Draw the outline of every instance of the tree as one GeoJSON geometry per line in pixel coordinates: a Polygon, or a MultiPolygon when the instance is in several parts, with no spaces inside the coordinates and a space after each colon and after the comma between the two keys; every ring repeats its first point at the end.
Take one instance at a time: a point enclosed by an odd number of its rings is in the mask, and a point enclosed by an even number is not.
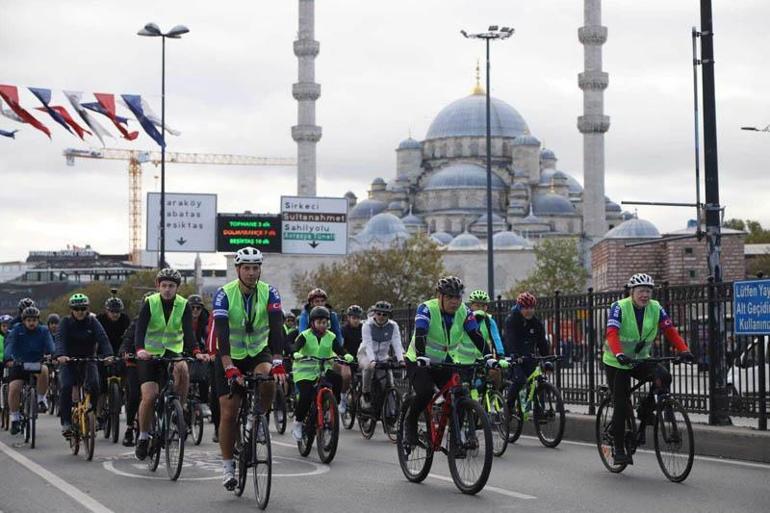
{"type": "Polygon", "coordinates": [[[724,227],[748,232],[745,241],[746,244],[766,243],[770,243],[770,230],[764,229],[759,221],[747,219],[746,220],[736,219],[730,219],[724,223],[724,227]]]}
{"type": "Polygon", "coordinates": [[[296,275],[292,280],[292,289],[297,297],[304,298],[309,290],[316,287],[322,288],[329,294],[330,302],[341,309],[351,304],[359,304],[365,309],[379,300],[386,300],[397,306],[404,306],[409,303],[416,304],[433,295],[435,284],[440,276],[445,272],[441,253],[436,244],[423,234],[418,234],[387,249],[370,249],[348,255],[343,261],[331,264],[323,264],[314,270],[296,275]]]}
{"type": "Polygon", "coordinates": [[[566,294],[582,292],[590,275],[582,264],[581,256],[578,248],[577,241],[568,239],[546,239],[536,246],[534,250],[537,261],[535,270],[523,280],[516,283],[505,295],[509,298],[515,298],[520,292],[528,291],[536,295],[553,295],[556,290],[566,294]]]}

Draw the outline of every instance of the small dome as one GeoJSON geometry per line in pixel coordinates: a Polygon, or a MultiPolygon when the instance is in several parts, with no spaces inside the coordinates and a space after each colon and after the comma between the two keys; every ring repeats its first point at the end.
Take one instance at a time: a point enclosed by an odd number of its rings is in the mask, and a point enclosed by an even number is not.
{"type": "Polygon", "coordinates": [[[398,149],[399,150],[417,149],[417,150],[421,149],[421,144],[416,140],[410,137],[400,142],[398,149]]]}
{"type": "Polygon", "coordinates": [[[540,216],[545,215],[576,215],[576,209],[570,200],[563,196],[553,193],[535,195],[533,199],[534,213],[540,216]]]}
{"type": "Polygon", "coordinates": [[[344,197],[347,198],[357,198],[357,196],[351,191],[349,191],[345,193],[344,197]]]}
{"type": "Polygon", "coordinates": [[[381,213],[376,215],[369,220],[360,234],[356,236],[357,241],[364,246],[370,246],[378,244],[383,245],[387,245],[394,241],[409,238],[408,233],[404,225],[398,217],[388,213],[381,213]]]}
{"type": "Polygon", "coordinates": [[[543,148],[540,153],[540,159],[543,160],[557,160],[555,154],[551,149],[547,148],[543,148]]]}
{"type": "Polygon", "coordinates": [[[661,236],[654,224],[648,221],[636,217],[623,222],[611,230],[607,232],[604,238],[609,239],[640,238],[660,238],[661,236]]]}
{"type": "Polygon", "coordinates": [[[514,140],[512,144],[515,146],[539,146],[541,143],[537,138],[529,134],[524,134],[517,136],[514,140]]]}
{"type": "Polygon", "coordinates": [[[607,200],[605,203],[605,210],[608,212],[621,212],[622,210],[620,206],[616,203],[611,201],[612,200],[607,200]]]}
{"type": "Polygon", "coordinates": [[[382,201],[370,199],[366,199],[357,203],[349,213],[349,219],[369,219],[385,210],[386,204],[382,201]]]}
{"type": "MultiPolygon", "coordinates": [[[[497,214],[493,212],[492,217],[492,223],[495,225],[500,224],[504,224],[507,222],[502,217],[497,214]]],[[[487,221],[487,214],[485,213],[475,220],[473,224],[477,224],[486,225],[487,221]]]]}
{"type": "Polygon", "coordinates": [[[420,217],[410,213],[402,218],[401,219],[402,223],[406,226],[424,226],[424,223],[420,217]]]}
{"type": "MultiPolygon", "coordinates": [[[[442,109],[430,125],[426,136],[426,140],[454,137],[484,137],[486,133],[486,97],[482,94],[474,94],[455,101],[442,109]]],[[[511,138],[524,134],[529,131],[526,123],[522,116],[511,106],[495,97],[490,99],[491,106],[490,113],[492,137],[506,137],[511,138]]]]}
{"type": "Polygon", "coordinates": [[[385,185],[386,183],[384,179],[380,177],[376,177],[372,182],[372,185],[385,185]]]}
{"type": "Polygon", "coordinates": [[[453,239],[452,235],[446,232],[440,231],[434,233],[430,235],[430,238],[440,245],[445,246],[451,243],[453,239]]]}
{"type": "Polygon", "coordinates": [[[398,193],[403,192],[407,189],[406,188],[403,182],[395,181],[390,181],[386,186],[386,191],[398,193]]]}
{"type": "Polygon", "coordinates": [[[403,210],[403,206],[402,206],[401,202],[395,201],[388,203],[387,210],[399,210],[399,211],[403,210]]]}
{"type": "Polygon", "coordinates": [[[493,235],[493,249],[506,249],[522,247],[527,248],[531,247],[532,245],[527,239],[511,231],[502,231],[504,232],[499,232],[493,235]]]}
{"type": "MultiPolygon", "coordinates": [[[[441,169],[429,178],[423,189],[424,190],[452,188],[486,188],[486,170],[479,165],[467,163],[452,164],[441,169]]],[[[505,189],[505,183],[494,171],[492,174],[492,189],[505,189]]]]}
{"type": "Polygon", "coordinates": [[[573,177],[569,174],[565,172],[556,170],[557,169],[546,169],[542,171],[540,181],[541,184],[550,184],[551,178],[553,177],[558,173],[566,177],[567,181],[568,189],[570,193],[582,193],[583,189],[582,185],[573,177]]]}
{"type": "Polygon", "coordinates": [[[448,245],[448,249],[453,250],[466,250],[481,249],[481,242],[476,236],[466,232],[455,237],[448,245]]]}

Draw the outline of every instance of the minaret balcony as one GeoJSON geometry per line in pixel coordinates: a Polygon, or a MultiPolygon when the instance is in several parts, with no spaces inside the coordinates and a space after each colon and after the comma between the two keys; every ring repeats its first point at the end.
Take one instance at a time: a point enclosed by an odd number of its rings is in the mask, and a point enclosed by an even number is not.
{"type": "Polygon", "coordinates": [[[585,26],[578,29],[578,36],[581,43],[585,45],[603,45],[607,40],[608,31],[607,27],[601,26],[585,26]]]}

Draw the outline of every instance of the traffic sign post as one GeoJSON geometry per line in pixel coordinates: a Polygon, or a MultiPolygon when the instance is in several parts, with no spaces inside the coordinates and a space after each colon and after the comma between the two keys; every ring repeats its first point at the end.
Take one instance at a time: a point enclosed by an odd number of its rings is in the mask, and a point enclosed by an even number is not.
{"type": "Polygon", "coordinates": [[[254,247],[265,253],[278,253],[282,252],[281,227],[281,216],[276,214],[217,214],[217,251],[233,253],[246,246],[254,247]]]}
{"type": "Polygon", "coordinates": [[[282,253],[287,254],[347,255],[348,237],[347,215],[348,211],[348,200],[344,198],[282,196],[281,201],[282,235],[282,253]]]}
{"type": "MultiPolygon", "coordinates": [[[[179,193],[165,193],[165,252],[215,252],[216,248],[215,242],[217,210],[217,194],[179,193]]],[[[147,198],[147,236],[146,247],[148,251],[158,251],[160,235],[159,231],[160,221],[160,194],[149,192],[147,198]]]]}

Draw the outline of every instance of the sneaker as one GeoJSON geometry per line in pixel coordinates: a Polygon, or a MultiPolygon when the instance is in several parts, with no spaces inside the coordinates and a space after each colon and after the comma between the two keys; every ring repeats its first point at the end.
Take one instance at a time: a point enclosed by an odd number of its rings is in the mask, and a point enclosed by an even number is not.
{"type": "Polygon", "coordinates": [[[11,435],[16,435],[20,433],[21,431],[21,421],[19,420],[14,420],[13,422],[12,420],[10,431],[11,435]]]}
{"type": "Polygon", "coordinates": [[[303,425],[301,422],[295,421],[293,426],[292,429],[292,435],[295,440],[295,441],[299,442],[302,440],[303,436],[303,425]]]}
{"type": "Polygon", "coordinates": [[[201,413],[203,418],[207,418],[211,416],[211,410],[208,404],[202,403],[201,406],[201,413]]]}
{"type": "Polygon", "coordinates": [[[629,455],[624,452],[622,453],[616,453],[614,456],[614,465],[633,465],[633,458],[629,455]]]}
{"type": "Polygon", "coordinates": [[[48,410],[48,403],[45,397],[43,397],[39,399],[38,404],[38,412],[41,413],[46,413],[48,410]]]}
{"type": "Polygon", "coordinates": [[[62,436],[66,438],[70,438],[72,435],[72,428],[71,424],[63,424],[61,430],[62,436]]]}
{"type": "Polygon", "coordinates": [[[137,441],[135,452],[135,455],[137,459],[141,461],[145,460],[148,454],[149,439],[141,439],[137,441]]]}
{"type": "Polygon", "coordinates": [[[341,399],[339,406],[339,412],[342,416],[343,415],[347,412],[347,399],[344,395],[341,399]]]}
{"type": "Polygon", "coordinates": [[[235,488],[238,482],[235,476],[234,469],[230,468],[226,468],[223,472],[223,486],[229,491],[233,491],[235,488]]]}
{"type": "Polygon", "coordinates": [[[134,442],[134,436],[133,429],[129,428],[125,430],[125,432],[122,443],[123,446],[127,447],[131,447],[135,445],[134,442]]]}
{"type": "Polygon", "coordinates": [[[219,443],[218,433],[216,432],[215,432],[212,437],[212,442],[215,443],[219,443]]]}

